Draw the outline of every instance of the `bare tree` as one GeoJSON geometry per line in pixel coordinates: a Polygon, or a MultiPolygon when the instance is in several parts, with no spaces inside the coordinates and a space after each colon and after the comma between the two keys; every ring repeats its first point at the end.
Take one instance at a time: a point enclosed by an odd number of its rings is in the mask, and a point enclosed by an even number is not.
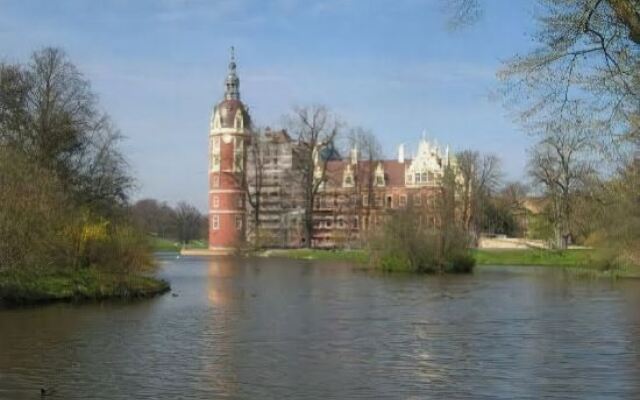
{"type": "Polygon", "coordinates": [[[0,65],[0,146],[5,146],[24,155],[30,160],[54,172],[62,185],[72,193],[74,200],[99,212],[107,213],[116,205],[124,203],[133,184],[132,178],[127,174],[128,166],[118,147],[121,136],[110,121],[109,117],[99,110],[95,94],[91,91],[90,84],[70,61],[62,50],[54,48],[46,48],[33,54],[28,65],[0,65]]]}
{"type": "Polygon", "coordinates": [[[478,0],[443,0],[444,10],[447,15],[447,24],[450,29],[455,30],[467,25],[475,23],[483,14],[483,8],[478,0]]]}
{"type": "Polygon", "coordinates": [[[554,237],[555,246],[559,248],[566,248],[572,239],[572,218],[574,210],[575,196],[580,188],[584,187],[588,180],[595,172],[588,155],[592,147],[593,133],[586,127],[582,126],[580,122],[563,120],[555,123],[549,123],[546,127],[546,134],[531,153],[529,163],[529,172],[535,184],[542,186],[545,196],[549,200],[551,208],[551,221],[554,227],[554,237]]]}
{"type": "Polygon", "coordinates": [[[518,106],[525,122],[547,121],[563,117],[571,112],[571,103],[579,102],[586,118],[599,126],[599,138],[607,145],[616,150],[630,138],[638,136],[637,126],[632,125],[632,119],[640,113],[640,68],[640,3],[636,0],[545,0],[542,13],[538,18],[538,33],[534,36],[540,47],[529,53],[516,57],[507,64],[500,74],[505,82],[505,93],[509,102],[518,106]]]}
{"type": "Polygon", "coordinates": [[[347,139],[350,149],[356,152],[355,156],[358,162],[354,166],[353,174],[354,198],[351,204],[354,210],[354,215],[357,217],[364,215],[364,226],[360,227],[360,231],[364,232],[369,229],[371,222],[371,211],[374,204],[375,190],[375,176],[376,164],[382,157],[382,148],[376,136],[370,131],[357,126],[349,131],[347,139]]]}
{"type": "Polygon", "coordinates": [[[512,181],[513,182],[508,182],[502,187],[501,192],[501,196],[511,207],[516,208],[521,208],[523,207],[530,189],[524,184],[520,182],[512,181]]]}
{"type": "Polygon", "coordinates": [[[332,157],[335,150],[335,140],[338,134],[340,125],[335,116],[330,113],[326,107],[317,105],[306,107],[297,107],[286,119],[288,130],[297,141],[293,156],[294,175],[299,181],[303,196],[305,247],[312,247],[314,227],[314,216],[317,196],[327,178],[327,160],[332,157]]]}
{"type": "Polygon", "coordinates": [[[482,155],[476,151],[465,150],[456,155],[457,168],[461,182],[460,193],[462,213],[461,214],[462,225],[467,233],[472,235],[476,241],[479,236],[482,225],[482,218],[490,195],[497,188],[501,174],[499,159],[494,155],[482,155]]]}
{"type": "Polygon", "coordinates": [[[175,219],[175,212],[167,203],[158,201],[154,199],[147,198],[138,201],[130,207],[130,212],[133,223],[140,229],[147,234],[155,235],[161,238],[178,238],[173,226],[175,219]]]}
{"type": "Polygon", "coordinates": [[[248,166],[242,186],[246,195],[247,202],[250,204],[253,220],[253,225],[254,245],[257,249],[261,246],[260,235],[261,229],[260,222],[265,174],[264,169],[267,162],[266,157],[266,146],[268,146],[267,139],[261,129],[254,129],[248,149],[248,155],[247,166],[248,166]]]}
{"type": "Polygon", "coordinates": [[[179,202],[175,208],[175,224],[178,237],[178,240],[185,245],[191,241],[199,238],[202,231],[201,226],[204,217],[197,208],[185,202],[179,202]]]}

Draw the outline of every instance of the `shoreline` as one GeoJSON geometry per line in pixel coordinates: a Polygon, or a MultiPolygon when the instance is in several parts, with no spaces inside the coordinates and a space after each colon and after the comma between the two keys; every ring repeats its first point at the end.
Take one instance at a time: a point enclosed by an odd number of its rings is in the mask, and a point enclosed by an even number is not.
{"type": "MultiPolygon", "coordinates": [[[[597,276],[635,279],[640,278],[640,267],[629,266],[612,268],[603,267],[603,261],[598,257],[598,253],[592,249],[572,249],[560,251],[541,249],[475,249],[471,251],[476,261],[476,267],[490,266],[501,267],[541,267],[563,269],[597,276]]],[[[364,250],[299,249],[266,249],[255,254],[259,257],[297,259],[301,260],[342,262],[358,264],[368,264],[368,253],[364,250]]]]}
{"type": "Polygon", "coordinates": [[[171,287],[168,281],[156,277],[150,274],[131,274],[124,277],[113,272],[104,272],[92,267],[78,270],[69,269],[54,271],[41,272],[29,271],[6,271],[0,272],[0,307],[39,305],[61,302],[80,303],[109,300],[121,300],[126,301],[156,297],[170,291],[171,287]]]}

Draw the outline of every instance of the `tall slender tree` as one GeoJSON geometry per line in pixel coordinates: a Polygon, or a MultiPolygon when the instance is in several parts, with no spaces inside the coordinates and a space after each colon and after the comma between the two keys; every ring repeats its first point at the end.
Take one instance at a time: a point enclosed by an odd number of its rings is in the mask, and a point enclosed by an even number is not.
{"type": "Polygon", "coordinates": [[[347,139],[350,151],[356,151],[355,156],[358,162],[353,166],[353,175],[354,197],[351,202],[356,218],[362,215],[364,219],[362,226],[358,228],[363,233],[367,231],[371,225],[371,211],[374,204],[375,190],[375,172],[376,164],[382,157],[382,148],[376,136],[370,131],[359,127],[355,127],[348,132],[347,139]]]}
{"type": "Polygon", "coordinates": [[[335,116],[324,106],[314,105],[315,106],[299,107],[295,108],[291,114],[286,117],[287,129],[297,141],[293,156],[293,168],[302,192],[304,216],[304,246],[313,247],[314,219],[317,198],[320,191],[327,178],[327,160],[335,156],[335,141],[339,132],[340,124],[335,116]]]}

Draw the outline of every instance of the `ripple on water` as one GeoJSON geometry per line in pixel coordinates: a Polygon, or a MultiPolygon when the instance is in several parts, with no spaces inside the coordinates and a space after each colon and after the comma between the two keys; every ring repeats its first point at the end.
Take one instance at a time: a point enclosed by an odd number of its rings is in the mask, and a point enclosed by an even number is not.
{"type": "Polygon", "coordinates": [[[640,398],[640,282],[575,279],[546,269],[480,269],[471,276],[393,276],[354,271],[345,266],[270,259],[247,260],[164,257],[161,274],[170,280],[177,297],[169,296],[128,304],[57,305],[0,311],[0,399],[38,398],[40,386],[54,389],[51,399],[262,398],[488,398],[549,398],[553,399],[640,398]]]}

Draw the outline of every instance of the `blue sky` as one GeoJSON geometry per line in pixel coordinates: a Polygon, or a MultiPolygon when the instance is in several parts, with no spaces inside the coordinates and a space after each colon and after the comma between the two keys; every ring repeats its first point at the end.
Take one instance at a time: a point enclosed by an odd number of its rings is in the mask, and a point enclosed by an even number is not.
{"type": "Polygon", "coordinates": [[[153,197],[173,203],[183,199],[205,210],[207,198],[207,139],[210,110],[222,95],[230,45],[236,46],[242,98],[249,106],[254,120],[261,126],[279,127],[281,117],[295,105],[324,103],[348,123],[371,129],[379,138],[388,156],[395,156],[397,145],[405,143],[410,153],[423,133],[456,150],[470,148],[501,156],[507,179],[522,178],[529,140],[494,94],[498,86],[496,75],[502,61],[531,47],[533,4],[528,0],[485,0],[484,16],[477,24],[455,33],[446,29],[445,0],[119,0],[103,1],[81,0],[0,0],[0,61],[24,62],[33,50],[46,46],[62,47],[91,82],[103,106],[126,137],[123,148],[134,169],[139,186],[134,198],[153,197]]]}

